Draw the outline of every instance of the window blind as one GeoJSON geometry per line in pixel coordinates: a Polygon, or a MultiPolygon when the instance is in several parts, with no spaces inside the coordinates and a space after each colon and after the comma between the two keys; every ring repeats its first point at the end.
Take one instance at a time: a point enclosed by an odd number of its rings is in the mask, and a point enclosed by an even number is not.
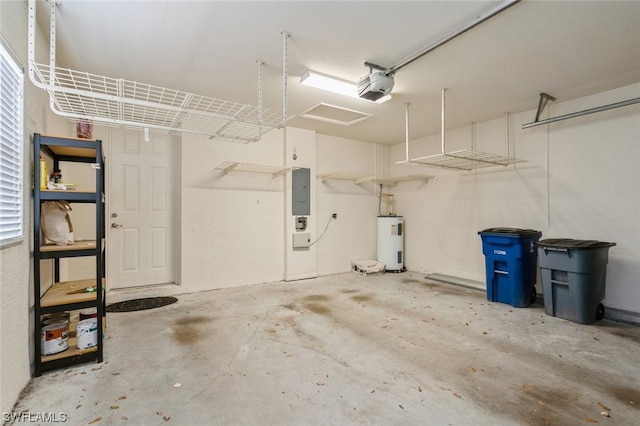
{"type": "Polygon", "coordinates": [[[0,41],[0,246],[23,239],[23,95],[24,73],[2,43],[0,41]]]}

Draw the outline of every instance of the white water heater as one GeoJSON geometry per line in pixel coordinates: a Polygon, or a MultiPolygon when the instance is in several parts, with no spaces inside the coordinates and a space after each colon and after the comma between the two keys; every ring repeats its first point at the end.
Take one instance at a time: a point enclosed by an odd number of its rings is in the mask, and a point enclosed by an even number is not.
{"type": "Polygon", "coordinates": [[[377,221],[377,261],[385,265],[385,270],[398,272],[404,270],[404,221],[402,216],[378,216],[377,221]]]}

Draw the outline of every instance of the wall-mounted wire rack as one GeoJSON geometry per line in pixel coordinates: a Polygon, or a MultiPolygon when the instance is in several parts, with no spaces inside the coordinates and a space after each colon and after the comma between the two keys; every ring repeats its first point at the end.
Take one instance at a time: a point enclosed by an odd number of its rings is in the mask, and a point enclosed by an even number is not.
{"type": "Polygon", "coordinates": [[[370,175],[365,174],[336,171],[332,171],[319,174],[317,176],[323,182],[330,180],[346,180],[353,181],[354,184],[359,185],[368,182],[372,182],[378,184],[383,184],[389,186],[395,186],[399,183],[413,181],[418,181],[427,182],[431,179],[437,179],[437,177],[421,174],[414,174],[403,176],[380,178],[370,175]]]}
{"type": "Polygon", "coordinates": [[[288,167],[258,164],[235,162],[225,161],[217,166],[215,170],[222,170],[225,175],[234,172],[262,174],[270,174],[273,178],[284,174],[290,170],[288,167]]]}
{"type": "Polygon", "coordinates": [[[200,134],[223,140],[246,143],[259,140],[264,133],[282,126],[282,116],[280,112],[264,110],[254,106],[203,96],[181,91],[128,80],[107,77],[74,70],[33,63],[33,69],[36,80],[34,84],[48,91],[53,111],[74,121],[89,120],[93,122],[113,126],[140,127],[179,133],[189,133],[200,134]]]}
{"type": "MultiPolygon", "coordinates": [[[[283,88],[283,112],[278,112],[262,108],[262,94],[261,61],[257,61],[259,69],[259,87],[258,106],[254,106],[118,78],[113,78],[55,66],[55,14],[56,2],[51,2],[50,47],[50,65],[35,62],[36,0],[29,0],[29,75],[34,84],[48,92],[52,111],[75,122],[87,121],[111,126],[152,129],[176,133],[188,133],[206,135],[213,139],[244,143],[254,142],[270,130],[283,127],[286,120],[286,83],[283,88]]],[[[283,33],[283,45],[285,59],[288,34],[283,33]]],[[[286,60],[283,60],[283,80],[286,81],[286,60]]]]}

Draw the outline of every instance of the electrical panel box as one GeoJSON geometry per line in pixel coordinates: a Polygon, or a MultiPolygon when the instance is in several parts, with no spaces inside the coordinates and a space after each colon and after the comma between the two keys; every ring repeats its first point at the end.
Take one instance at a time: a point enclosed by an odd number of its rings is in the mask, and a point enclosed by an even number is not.
{"type": "Polygon", "coordinates": [[[300,168],[292,170],[292,215],[297,216],[310,216],[310,168],[300,168]]]}
{"type": "Polygon", "coordinates": [[[293,241],[293,248],[306,248],[310,247],[310,233],[294,233],[293,235],[292,233],[293,241]]]}

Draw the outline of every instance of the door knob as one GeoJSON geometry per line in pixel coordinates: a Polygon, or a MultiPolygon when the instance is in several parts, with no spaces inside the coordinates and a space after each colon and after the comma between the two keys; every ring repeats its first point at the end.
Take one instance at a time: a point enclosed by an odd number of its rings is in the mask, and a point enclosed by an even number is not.
{"type": "Polygon", "coordinates": [[[112,223],[111,226],[111,228],[122,228],[122,225],[120,224],[112,223]]]}

